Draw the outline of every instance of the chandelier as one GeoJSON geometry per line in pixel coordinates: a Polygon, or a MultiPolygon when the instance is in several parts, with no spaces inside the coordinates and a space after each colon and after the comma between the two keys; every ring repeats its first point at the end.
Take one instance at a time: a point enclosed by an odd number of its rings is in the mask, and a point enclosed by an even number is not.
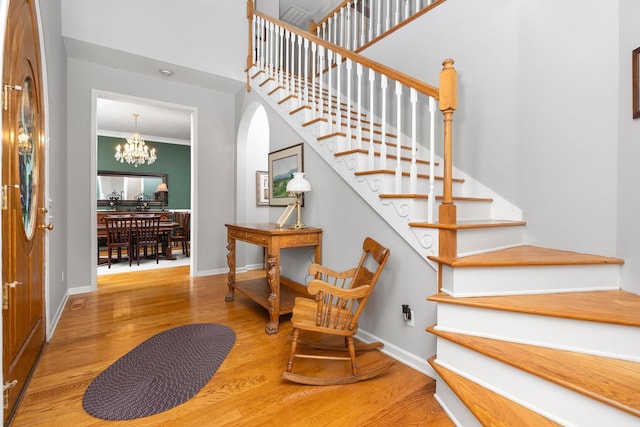
{"type": "Polygon", "coordinates": [[[135,121],[135,132],[131,137],[126,138],[127,142],[122,148],[119,143],[116,148],[115,159],[121,163],[127,162],[128,164],[132,164],[137,167],[146,163],[149,165],[155,162],[157,158],[155,148],[149,148],[139,134],[137,130],[137,121],[139,114],[133,114],[135,121]]]}

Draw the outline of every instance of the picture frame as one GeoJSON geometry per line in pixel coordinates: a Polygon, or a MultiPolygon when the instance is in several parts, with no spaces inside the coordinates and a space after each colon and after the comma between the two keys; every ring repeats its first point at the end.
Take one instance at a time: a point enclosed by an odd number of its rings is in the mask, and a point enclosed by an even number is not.
{"type": "Polygon", "coordinates": [[[640,81],[639,83],[640,75],[640,59],[639,61],[640,53],[640,46],[632,51],[632,97],[633,119],[640,118],[640,81]]]}
{"type": "Polygon", "coordinates": [[[268,154],[269,192],[269,206],[287,206],[296,202],[296,197],[286,192],[286,187],[288,183],[293,177],[293,172],[304,172],[303,167],[303,142],[296,145],[275,151],[268,154]]]}
{"type": "Polygon", "coordinates": [[[256,206],[268,206],[270,197],[269,192],[269,176],[268,171],[262,171],[258,170],[256,173],[256,206]]]}

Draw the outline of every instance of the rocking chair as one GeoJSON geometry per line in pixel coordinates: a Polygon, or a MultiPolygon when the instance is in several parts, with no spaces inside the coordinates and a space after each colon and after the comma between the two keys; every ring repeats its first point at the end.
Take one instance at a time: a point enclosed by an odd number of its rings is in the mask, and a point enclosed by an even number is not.
{"type": "Polygon", "coordinates": [[[299,297],[295,299],[292,320],[293,329],[291,348],[286,370],[282,375],[283,379],[298,383],[312,385],[325,385],[348,384],[372,378],[394,365],[392,361],[381,364],[363,372],[358,371],[356,360],[356,351],[377,349],[384,345],[379,342],[366,344],[354,343],[354,336],[358,330],[358,320],[390,254],[389,250],[370,238],[366,238],[363,243],[363,254],[357,267],[343,272],[337,272],[317,264],[312,264],[309,268],[309,273],[317,277],[306,286],[309,293],[315,295],[315,299],[299,297]],[[350,375],[334,377],[307,376],[292,372],[294,358],[339,360],[350,362],[350,375]],[[328,345],[315,341],[303,341],[299,338],[302,331],[339,336],[344,337],[344,345],[328,345]],[[304,354],[296,352],[299,344],[321,349],[324,354],[304,354]],[[340,356],[332,355],[334,351],[348,352],[348,355],[340,356]],[[364,264],[375,264],[375,271],[370,271],[364,264]],[[327,354],[328,349],[332,354],[327,354]]]}

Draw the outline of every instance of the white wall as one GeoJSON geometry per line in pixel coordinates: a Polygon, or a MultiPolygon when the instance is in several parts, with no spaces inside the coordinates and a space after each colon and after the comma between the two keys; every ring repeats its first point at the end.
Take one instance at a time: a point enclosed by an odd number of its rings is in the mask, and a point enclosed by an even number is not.
{"type": "Polygon", "coordinates": [[[47,325],[47,337],[51,336],[52,328],[61,314],[66,297],[67,285],[67,271],[68,195],[66,183],[67,165],[67,78],[67,61],[61,37],[60,16],[60,0],[51,1],[47,0],[38,3],[41,16],[44,41],[46,73],[45,80],[46,99],[48,103],[46,114],[47,137],[46,141],[47,153],[47,181],[49,220],[54,226],[54,230],[48,233],[48,254],[46,268],[47,282],[46,303],[47,325]]]}
{"type": "Polygon", "coordinates": [[[112,0],[106,1],[62,0],[63,10],[63,36],[156,60],[237,80],[244,81],[244,71],[246,67],[247,47],[246,24],[246,1],[166,0],[112,0]],[[203,45],[207,50],[199,50],[203,45]],[[189,49],[196,45],[197,50],[189,49]],[[239,33],[245,37],[236,37],[239,33]]]}
{"type": "Polygon", "coordinates": [[[521,208],[528,223],[527,234],[530,244],[616,256],[617,162],[617,89],[618,85],[617,4],[592,0],[578,4],[569,0],[535,2],[458,0],[444,3],[422,18],[366,51],[366,55],[437,86],[442,58],[452,57],[459,74],[459,103],[454,118],[454,164],[521,208]],[[414,48],[417,40],[421,42],[419,52],[414,48]]]}
{"type": "Polygon", "coordinates": [[[640,181],[640,169],[638,165],[640,158],[640,119],[633,120],[631,110],[632,104],[631,87],[631,52],[640,46],[640,27],[637,22],[640,15],[640,3],[636,0],[620,0],[619,18],[620,23],[619,64],[619,84],[617,92],[619,96],[618,106],[619,110],[618,173],[618,255],[625,260],[622,279],[626,290],[640,294],[640,246],[638,242],[640,238],[640,198],[637,185],[640,181]]]}
{"type": "Polygon", "coordinates": [[[226,234],[224,223],[232,220],[234,213],[235,132],[234,95],[178,83],[160,77],[156,78],[70,59],[68,63],[69,113],[68,126],[69,168],[67,178],[69,197],[69,224],[73,225],[68,232],[69,260],[68,284],[70,288],[89,286],[95,262],[91,257],[91,229],[96,220],[90,213],[92,199],[91,184],[94,179],[91,173],[91,149],[95,141],[91,141],[91,90],[99,90],[197,108],[197,125],[195,129],[195,143],[192,149],[196,160],[192,202],[194,206],[192,228],[194,232],[193,249],[194,257],[192,274],[199,275],[226,268],[226,234]]]}

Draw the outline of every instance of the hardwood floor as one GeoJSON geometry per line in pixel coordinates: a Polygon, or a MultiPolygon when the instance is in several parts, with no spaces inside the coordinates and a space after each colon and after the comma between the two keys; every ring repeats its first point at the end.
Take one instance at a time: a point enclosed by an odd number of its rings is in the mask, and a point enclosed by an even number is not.
{"type": "MultiPolygon", "coordinates": [[[[111,425],[144,426],[240,426],[248,425],[313,426],[453,426],[434,398],[435,382],[428,377],[398,362],[384,374],[371,380],[347,386],[304,386],[283,381],[280,377],[288,356],[291,326],[287,316],[281,317],[279,333],[267,336],[263,331],[269,317],[265,310],[238,293],[234,302],[225,303],[226,275],[192,278],[188,276],[189,266],[99,277],[98,292],[70,297],[53,338],[46,346],[11,426],[88,426],[111,425]],[[183,324],[206,322],[224,324],[236,331],[236,343],[225,361],[211,380],[194,398],[166,412],[137,420],[118,422],[99,420],[87,414],[82,407],[82,397],[86,388],[99,373],[145,339],[163,330],[183,324]]],[[[341,366],[341,362],[297,360],[294,369],[330,372],[341,366]]],[[[362,354],[361,364],[375,363],[386,355],[377,351],[362,354]]],[[[263,272],[238,274],[239,281],[263,272]]]]}

